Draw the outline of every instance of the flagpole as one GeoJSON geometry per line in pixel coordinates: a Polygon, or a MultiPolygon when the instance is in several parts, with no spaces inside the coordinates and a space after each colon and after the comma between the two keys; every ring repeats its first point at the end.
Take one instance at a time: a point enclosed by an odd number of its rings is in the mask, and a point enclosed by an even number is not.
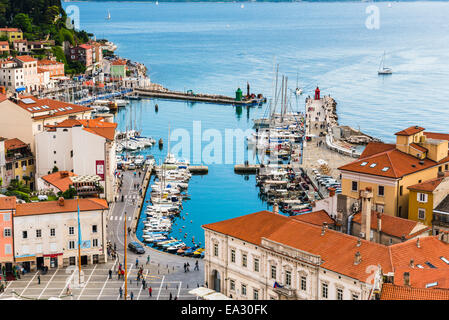
{"type": "Polygon", "coordinates": [[[77,197],[78,216],[78,255],[79,261],[78,259],[79,271],[79,283],[81,286],[81,250],[80,246],[81,242],[81,236],[80,231],[81,233],[80,222],[80,216],[79,201],[79,197],[77,197]]]}
{"type": "Polygon", "coordinates": [[[125,272],[124,276],[125,286],[125,291],[124,298],[126,301],[127,297],[127,238],[126,219],[126,211],[124,214],[124,264],[125,272]]]}

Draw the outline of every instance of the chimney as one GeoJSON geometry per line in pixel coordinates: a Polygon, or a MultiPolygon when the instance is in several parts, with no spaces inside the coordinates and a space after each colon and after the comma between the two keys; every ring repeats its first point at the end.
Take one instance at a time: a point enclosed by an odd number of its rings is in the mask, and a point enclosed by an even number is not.
{"type": "Polygon", "coordinates": [[[361,246],[361,239],[359,238],[358,237],[356,246],[359,247],[361,246]]]}
{"type": "Polygon", "coordinates": [[[330,188],[329,191],[329,197],[334,197],[335,195],[335,193],[336,189],[334,188],[330,188]]]}
{"type": "Polygon", "coordinates": [[[449,244],[449,233],[442,231],[441,230],[438,236],[438,239],[443,242],[447,244],[449,244]]]}
{"type": "Polygon", "coordinates": [[[404,272],[403,277],[404,282],[404,286],[410,286],[410,276],[409,272],[404,272]]]}
{"type": "Polygon", "coordinates": [[[58,203],[60,206],[64,206],[64,198],[63,197],[59,197],[58,202],[58,203]]]}
{"type": "Polygon", "coordinates": [[[420,240],[418,237],[416,243],[417,248],[420,248],[420,240]]]}
{"type": "Polygon", "coordinates": [[[367,187],[365,190],[361,190],[360,193],[361,203],[362,201],[361,208],[361,231],[364,235],[366,240],[370,242],[371,220],[371,212],[372,208],[371,201],[373,197],[373,193],[371,188],[367,187]]]}
{"type": "Polygon", "coordinates": [[[355,254],[354,263],[354,265],[356,265],[360,264],[361,260],[361,255],[359,251],[358,250],[355,254]]]}
{"type": "Polygon", "coordinates": [[[327,227],[327,223],[325,222],[323,222],[322,226],[322,230],[321,235],[324,235],[327,227]]]}
{"type": "Polygon", "coordinates": [[[414,261],[412,258],[410,261],[410,267],[413,268],[414,268],[414,261]]]}
{"type": "Polygon", "coordinates": [[[275,204],[274,202],[272,212],[276,214],[279,214],[279,206],[276,202],[275,204]]]}
{"type": "Polygon", "coordinates": [[[381,223],[381,221],[382,213],[377,213],[377,231],[380,233],[382,231],[381,226],[382,221],[381,223]]]}

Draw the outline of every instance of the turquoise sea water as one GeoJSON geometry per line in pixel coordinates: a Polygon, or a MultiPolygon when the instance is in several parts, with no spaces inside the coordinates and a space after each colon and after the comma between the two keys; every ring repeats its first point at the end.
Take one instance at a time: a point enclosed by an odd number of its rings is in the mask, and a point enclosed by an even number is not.
{"type": "MultiPolygon", "coordinates": [[[[233,95],[237,87],[245,88],[248,80],[253,92],[271,96],[273,60],[280,64],[280,72],[288,75],[290,87],[294,89],[298,70],[300,83],[306,90],[307,96],[318,84],[324,94],[330,94],[336,99],[340,124],[356,127],[387,142],[395,140],[393,133],[407,126],[418,124],[429,130],[447,132],[449,116],[447,88],[449,84],[449,2],[393,2],[390,9],[386,2],[366,3],[354,2],[306,3],[245,3],[242,9],[240,3],[171,3],[71,2],[63,6],[75,5],[79,8],[81,28],[112,41],[119,46],[117,54],[143,63],[149,68],[152,81],[172,89],[233,95]],[[367,8],[374,5],[379,9],[379,29],[368,29],[365,24],[368,17],[367,8]],[[380,78],[377,71],[384,49],[386,53],[386,64],[393,68],[394,75],[380,78]],[[107,9],[111,12],[112,19],[106,22],[107,9]]],[[[190,213],[183,224],[189,238],[203,239],[202,224],[237,216],[267,208],[258,198],[253,175],[247,180],[242,176],[234,175],[232,165],[209,164],[209,175],[192,178],[189,189],[191,200],[185,202],[184,212],[190,213]]],[[[192,122],[200,119],[203,129],[212,128],[223,132],[227,128],[251,128],[251,118],[264,113],[264,109],[236,110],[232,107],[207,104],[188,104],[181,102],[144,100],[135,104],[136,123],[143,128],[143,134],[167,140],[169,122],[172,129],[184,128],[192,134],[192,122]],[[154,103],[159,104],[159,113],[154,112],[154,103]]],[[[124,130],[129,122],[129,112],[121,111],[118,115],[119,129],[124,130]]],[[[303,109],[304,95],[299,101],[293,100],[294,108],[303,109]]],[[[153,149],[152,153],[158,158],[167,152],[153,149]]]]}

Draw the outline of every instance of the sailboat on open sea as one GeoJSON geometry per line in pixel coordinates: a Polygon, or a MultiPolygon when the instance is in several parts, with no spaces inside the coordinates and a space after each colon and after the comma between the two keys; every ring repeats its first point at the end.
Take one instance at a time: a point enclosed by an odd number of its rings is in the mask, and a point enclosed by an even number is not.
{"type": "Polygon", "coordinates": [[[111,15],[109,10],[108,9],[108,13],[106,17],[106,20],[111,20],[111,15]]]}
{"type": "Polygon", "coordinates": [[[378,75],[391,75],[392,73],[392,69],[388,67],[385,67],[385,50],[384,53],[380,63],[379,69],[378,71],[378,75]]]}

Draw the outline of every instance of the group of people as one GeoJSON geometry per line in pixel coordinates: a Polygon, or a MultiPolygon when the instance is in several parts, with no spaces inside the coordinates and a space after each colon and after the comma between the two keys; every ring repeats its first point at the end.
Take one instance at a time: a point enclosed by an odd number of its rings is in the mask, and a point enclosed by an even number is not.
{"type": "MultiPolygon", "coordinates": [[[[187,263],[184,263],[184,272],[189,272],[190,265],[187,261],[187,263]]],[[[199,267],[198,260],[196,260],[195,264],[194,271],[199,271],[199,267]]]]}

